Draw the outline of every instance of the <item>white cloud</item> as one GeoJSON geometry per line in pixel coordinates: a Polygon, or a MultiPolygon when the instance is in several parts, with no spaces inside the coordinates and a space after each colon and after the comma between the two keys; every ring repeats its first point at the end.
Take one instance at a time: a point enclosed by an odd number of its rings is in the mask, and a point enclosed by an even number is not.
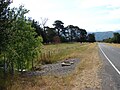
{"type": "Polygon", "coordinates": [[[112,24],[108,22],[109,20],[120,19],[120,1],[118,0],[70,0],[72,1],[68,0],[13,0],[12,8],[13,6],[17,7],[21,4],[25,5],[26,8],[30,10],[29,14],[26,16],[34,17],[32,18],[40,21],[40,17],[44,17],[49,19],[47,23],[47,25],[52,26],[53,22],[58,19],[63,21],[65,23],[65,27],[66,26],[70,24],[77,25],[81,28],[84,28],[89,31],[94,31],[98,30],[105,31],[111,30],[120,29],[120,24],[114,24],[114,21],[112,24]]]}

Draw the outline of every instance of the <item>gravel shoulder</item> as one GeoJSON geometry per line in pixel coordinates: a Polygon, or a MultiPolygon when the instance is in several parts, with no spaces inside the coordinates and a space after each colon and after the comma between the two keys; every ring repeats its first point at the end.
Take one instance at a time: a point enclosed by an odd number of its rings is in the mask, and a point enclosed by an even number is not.
{"type": "Polygon", "coordinates": [[[50,64],[43,65],[42,64],[41,69],[40,71],[36,71],[28,72],[25,74],[28,76],[38,76],[51,75],[66,75],[72,73],[72,71],[74,71],[76,66],[80,63],[80,59],[74,58],[76,59],[70,59],[62,61],[56,62],[58,63],[50,64]],[[74,62],[72,64],[64,66],[62,66],[62,63],[65,61],[70,62],[74,62]]]}

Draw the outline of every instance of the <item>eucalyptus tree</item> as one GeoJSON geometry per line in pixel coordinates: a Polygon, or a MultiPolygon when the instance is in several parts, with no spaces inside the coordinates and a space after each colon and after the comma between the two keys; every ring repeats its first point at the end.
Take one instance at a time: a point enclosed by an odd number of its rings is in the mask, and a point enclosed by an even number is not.
{"type": "Polygon", "coordinates": [[[80,42],[85,42],[87,38],[87,31],[84,29],[80,29],[81,34],[80,35],[80,42]]]}
{"type": "Polygon", "coordinates": [[[69,25],[67,26],[69,39],[71,41],[73,41],[73,38],[74,34],[73,36],[74,32],[74,26],[73,25],[69,25]]]}
{"type": "Polygon", "coordinates": [[[64,23],[62,21],[58,20],[54,21],[54,24],[53,25],[57,31],[57,34],[60,38],[62,30],[64,30],[64,23]]]}

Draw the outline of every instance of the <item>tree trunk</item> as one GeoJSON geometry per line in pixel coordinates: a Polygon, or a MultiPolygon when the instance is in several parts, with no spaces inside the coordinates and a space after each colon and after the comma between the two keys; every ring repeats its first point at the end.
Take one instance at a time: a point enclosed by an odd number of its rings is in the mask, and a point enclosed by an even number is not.
{"type": "Polygon", "coordinates": [[[33,62],[33,58],[32,60],[32,70],[34,66],[33,62]]]}
{"type": "Polygon", "coordinates": [[[14,76],[14,62],[12,60],[11,65],[11,75],[14,76]]]}
{"type": "Polygon", "coordinates": [[[6,62],[5,58],[6,60],[5,55],[4,53],[4,68],[3,66],[4,70],[3,69],[4,73],[3,76],[4,74],[4,79],[6,79],[6,69],[7,67],[6,62]]]}

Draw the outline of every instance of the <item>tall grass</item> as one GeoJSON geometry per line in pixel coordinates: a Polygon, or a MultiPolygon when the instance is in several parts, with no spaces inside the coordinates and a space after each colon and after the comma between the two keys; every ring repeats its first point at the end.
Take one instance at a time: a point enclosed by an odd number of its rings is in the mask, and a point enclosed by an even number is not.
{"type": "Polygon", "coordinates": [[[73,53],[71,52],[73,52],[78,48],[86,44],[84,43],[85,44],[75,43],[67,43],[69,44],[65,43],[63,44],[58,44],[48,45],[42,46],[42,50],[40,56],[38,58],[38,62],[42,64],[48,64],[56,62],[60,60],[71,58],[74,58],[69,56],[69,55],[73,53]]]}

